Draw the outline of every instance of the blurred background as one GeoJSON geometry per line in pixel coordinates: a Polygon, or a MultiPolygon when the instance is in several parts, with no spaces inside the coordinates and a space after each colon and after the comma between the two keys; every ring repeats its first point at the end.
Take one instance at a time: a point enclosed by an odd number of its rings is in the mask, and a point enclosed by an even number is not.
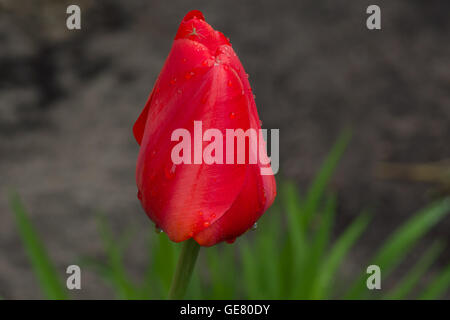
{"type": "MultiPolygon", "coordinates": [[[[191,9],[202,10],[208,23],[229,37],[250,78],[263,128],[280,128],[280,172],[276,179],[293,179],[305,191],[342,129],[352,127],[353,137],[330,184],[337,195],[336,233],[366,209],[372,210],[373,220],[344,262],[343,274],[351,274],[367,266],[366,260],[392,231],[416,211],[440,196],[449,194],[450,140],[450,1],[365,1],[357,0],[331,1],[296,0],[286,1],[173,1],[107,0],[49,1],[1,0],[0,8],[0,297],[5,299],[38,298],[42,295],[22,245],[8,202],[7,189],[17,190],[60,273],[82,256],[102,258],[104,254],[95,221],[95,212],[102,211],[116,232],[133,229],[132,243],[126,252],[125,261],[130,275],[138,281],[147,261],[146,235],[151,226],[136,197],[135,170],[138,148],[130,129],[144,105],[167,55],[181,18],[191,9]],[[369,31],[366,27],[366,9],[371,3],[381,6],[382,31],[369,31]],[[81,30],[66,29],[66,8],[70,3],[81,6],[81,30]]],[[[83,271],[83,289],[72,294],[76,298],[114,298],[114,293],[92,270],[83,271]]],[[[450,240],[449,217],[439,223],[418,247],[416,255],[436,238],[450,240]]],[[[448,264],[450,252],[447,247],[434,268],[448,264]]]]}

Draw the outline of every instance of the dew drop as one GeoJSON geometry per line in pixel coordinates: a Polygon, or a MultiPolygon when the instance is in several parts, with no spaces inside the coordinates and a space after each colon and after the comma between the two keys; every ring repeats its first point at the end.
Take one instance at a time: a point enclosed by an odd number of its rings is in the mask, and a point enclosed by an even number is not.
{"type": "Polygon", "coordinates": [[[192,230],[191,233],[190,231],[188,235],[191,239],[193,237],[194,233],[192,230]]]}
{"type": "Polygon", "coordinates": [[[227,239],[226,242],[230,244],[234,243],[236,240],[236,238],[231,238],[233,239],[227,239]]]}
{"type": "Polygon", "coordinates": [[[177,78],[174,78],[170,80],[170,84],[175,84],[177,80],[175,79],[177,78]]]}
{"type": "Polygon", "coordinates": [[[162,229],[160,229],[158,225],[155,225],[155,232],[158,234],[162,233],[162,229]]]}
{"type": "Polygon", "coordinates": [[[175,176],[176,165],[174,163],[170,169],[168,168],[170,167],[165,167],[165,172],[166,178],[171,179],[175,176]]]}
{"type": "Polygon", "coordinates": [[[255,231],[257,228],[258,226],[256,221],[251,228],[252,231],[255,231]]]}
{"type": "Polygon", "coordinates": [[[226,71],[230,69],[229,68],[227,65],[222,66],[224,67],[224,71],[225,69],[226,71]]]}
{"type": "Polygon", "coordinates": [[[203,225],[205,228],[210,226],[210,222],[207,221],[203,223],[203,225]]]}
{"type": "Polygon", "coordinates": [[[192,72],[187,72],[184,76],[184,78],[188,80],[192,78],[193,75],[194,77],[195,73],[191,71],[192,72]]]}
{"type": "Polygon", "coordinates": [[[216,216],[215,212],[214,214],[213,212],[211,215],[211,219],[212,217],[214,219],[216,216]]]}
{"type": "Polygon", "coordinates": [[[201,212],[200,210],[198,213],[199,216],[202,216],[203,214],[202,210],[201,212]]]}
{"type": "Polygon", "coordinates": [[[235,119],[236,114],[234,112],[230,112],[229,117],[231,119],[235,119]]]}
{"type": "Polygon", "coordinates": [[[231,80],[229,80],[227,84],[230,88],[233,84],[231,80]]]}
{"type": "Polygon", "coordinates": [[[208,66],[208,60],[204,60],[202,63],[203,66],[208,66]]]}

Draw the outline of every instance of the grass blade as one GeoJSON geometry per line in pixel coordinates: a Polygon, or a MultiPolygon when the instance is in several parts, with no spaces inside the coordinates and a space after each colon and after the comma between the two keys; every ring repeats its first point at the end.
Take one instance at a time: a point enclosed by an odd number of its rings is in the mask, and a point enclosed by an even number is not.
{"type": "Polygon", "coordinates": [[[448,291],[450,286],[450,264],[445,267],[445,268],[440,274],[435,277],[435,278],[419,298],[422,299],[430,300],[434,299],[438,299],[448,291]]]}
{"type": "Polygon", "coordinates": [[[231,248],[225,248],[221,247],[220,250],[217,246],[206,249],[207,266],[208,272],[210,276],[211,294],[210,295],[211,299],[229,299],[233,298],[233,290],[229,287],[233,285],[233,280],[230,276],[233,272],[232,266],[229,265],[233,259],[232,252],[231,248]]]}
{"type": "MultiPolygon", "coordinates": [[[[413,247],[416,242],[422,237],[438,222],[447,214],[450,212],[450,199],[444,199],[433,204],[422,210],[410,219],[391,235],[376,255],[371,264],[377,265],[381,268],[384,278],[398,265],[405,256],[413,247]]],[[[347,295],[348,298],[356,298],[360,297],[365,289],[365,272],[363,272],[347,295]]]]}
{"type": "Polygon", "coordinates": [[[259,285],[258,266],[255,260],[255,256],[251,250],[247,240],[243,240],[240,244],[240,250],[244,276],[243,279],[245,284],[244,288],[247,292],[247,297],[250,299],[261,299],[261,293],[259,285]]]}
{"type": "Polygon", "coordinates": [[[317,209],[324,194],[325,189],[341,158],[351,138],[351,130],[345,130],[340,136],[325,160],[319,172],[316,176],[309,189],[308,190],[305,202],[304,210],[304,214],[302,218],[304,231],[305,230],[317,209]]]}
{"type": "Polygon", "coordinates": [[[289,281],[291,291],[285,293],[295,298],[302,297],[304,294],[304,287],[300,277],[303,273],[304,266],[306,255],[308,248],[304,231],[301,225],[302,210],[299,200],[299,193],[295,185],[290,182],[286,182],[282,187],[283,203],[287,213],[288,221],[287,225],[288,229],[289,242],[285,248],[289,251],[284,253],[289,257],[291,266],[289,268],[286,273],[287,280],[289,281]]]}
{"type": "Polygon", "coordinates": [[[358,217],[357,217],[338,239],[335,243],[320,269],[318,281],[314,288],[313,299],[320,299],[328,297],[328,291],[330,287],[330,283],[346,255],[350,249],[366,228],[370,220],[370,216],[367,214],[362,214],[358,217]]]}
{"type": "Polygon", "coordinates": [[[307,298],[311,298],[314,291],[314,287],[317,281],[321,262],[325,251],[329,243],[331,235],[336,205],[336,196],[332,196],[328,198],[322,213],[318,218],[320,218],[318,230],[314,230],[313,242],[310,246],[304,278],[306,289],[307,298]]]}
{"type": "Polygon", "coordinates": [[[442,244],[436,242],[429,248],[416,264],[393,290],[386,295],[385,299],[405,299],[411,292],[417,284],[422,276],[436,259],[442,250],[442,244]]]}
{"type": "Polygon", "coordinates": [[[140,298],[140,295],[127,276],[123,262],[123,248],[125,245],[125,240],[118,244],[114,240],[109,227],[103,217],[100,216],[98,225],[101,237],[103,241],[108,259],[108,265],[110,280],[115,288],[117,293],[121,299],[136,299],[140,298]]]}
{"type": "Polygon", "coordinates": [[[160,294],[161,298],[166,298],[169,291],[173,276],[175,272],[179,250],[180,248],[174,243],[170,241],[168,237],[165,233],[160,233],[155,241],[158,243],[152,251],[152,262],[149,267],[147,275],[148,282],[152,279],[158,279],[160,288],[160,294]]]}
{"type": "Polygon", "coordinates": [[[10,205],[15,217],[18,230],[34,271],[37,277],[41,287],[45,295],[48,299],[60,300],[68,298],[65,289],[49,256],[45,248],[38,235],[34,229],[25,209],[19,197],[15,192],[10,197],[10,205]]]}
{"type": "MultiPolygon", "coordinates": [[[[272,206],[272,207],[258,223],[258,228],[254,231],[255,235],[256,245],[259,261],[263,261],[265,257],[274,257],[279,254],[278,249],[279,244],[275,240],[280,238],[280,214],[277,203],[272,206]]],[[[279,259],[275,259],[269,263],[261,263],[260,265],[262,278],[260,280],[263,286],[265,295],[264,299],[275,299],[282,293],[280,284],[282,280],[280,273],[283,272],[280,268],[280,263],[279,259]]]]}

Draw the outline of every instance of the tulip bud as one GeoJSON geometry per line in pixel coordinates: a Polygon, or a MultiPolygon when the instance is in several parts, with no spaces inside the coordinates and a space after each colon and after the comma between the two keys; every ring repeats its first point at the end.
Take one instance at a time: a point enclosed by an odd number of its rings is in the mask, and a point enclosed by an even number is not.
{"type": "Polygon", "coordinates": [[[176,243],[192,238],[203,246],[210,246],[222,241],[233,242],[235,238],[250,229],[272,203],[276,194],[274,175],[261,175],[262,162],[250,161],[253,155],[257,155],[260,148],[264,149],[262,154],[268,157],[262,140],[255,144],[249,140],[242,158],[246,161],[226,161],[238,159],[243,154],[237,144],[230,146],[229,139],[238,140],[235,136],[228,135],[232,130],[247,133],[253,130],[258,133],[261,128],[254,99],[246,73],[227,38],[208,24],[200,11],[195,10],[188,13],[181,22],[170,52],[144,109],[133,127],[134,136],[140,145],[136,174],[138,197],[148,217],[176,243]],[[172,158],[179,152],[179,158],[187,160],[181,163],[172,158]],[[179,150],[181,139],[185,146],[179,150]],[[219,141],[221,136],[228,141],[219,141]],[[204,159],[208,153],[211,159],[204,159]]]}

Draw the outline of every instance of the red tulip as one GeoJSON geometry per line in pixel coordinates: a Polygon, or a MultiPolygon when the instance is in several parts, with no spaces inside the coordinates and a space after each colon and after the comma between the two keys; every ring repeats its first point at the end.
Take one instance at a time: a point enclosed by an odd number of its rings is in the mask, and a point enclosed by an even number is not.
{"type": "MultiPolygon", "coordinates": [[[[251,89],[245,72],[228,39],[220,32],[213,29],[205,20],[201,12],[195,10],[188,13],[182,21],[174,40],[172,48],[144,109],[133,127],[134,136],[141,147],[138,158],[136,174],[138,196],[144,209],[152,221],[167,234],[171,240],[178,242],[193,238],[201,245],[210,246],[222,241],[233,242],[235,238],[250,229],[272,203],[276,194],[275,180],[273,175],[261,175],[262,163],[250,164],[188,163],[174,164],[171,157],[172,148],[179,142],[170,140],[174,129],[185,128],[194,136],[194,121],[202,121],[202,129],[215,128],[223,132],[227,129],[260,129],[260,123],[251,89]]],[[[208,142],[203,141],[201,147],[208,146],[208,142]]],[[[247,157],[254,149],[246,152],[247,157]]],[[[263,153],[267,157],[265,147],[263,153]]]]}

